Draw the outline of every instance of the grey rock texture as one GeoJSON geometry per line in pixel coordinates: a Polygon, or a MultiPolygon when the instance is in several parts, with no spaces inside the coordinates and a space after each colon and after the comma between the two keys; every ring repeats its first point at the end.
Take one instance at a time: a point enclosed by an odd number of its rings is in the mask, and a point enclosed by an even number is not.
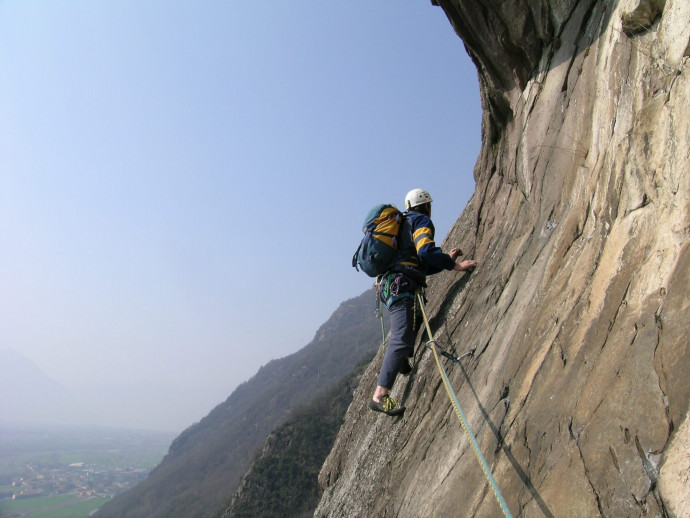
{"type": "MultiPolygon", "coordinates": [[[[427,309],[436,340],[459,353],[476,346],[475,356],[445,367],[483,453],[514,516],[690,516],[690,377],[690,179],[690,84],[689,80],[690,4],[687,0],[556,1],[538,0],[437,0],[477,66],[483,107],[482,148],[474,172],[477,190],[443,245],[460,247],[481,263],[473,274],[442,273],[430,279],[427,309]]],[[[404,417],[393,419],[367,410],[383,351],[379,352],[360,384],[334,447],[322,469],[319,482],[325,491],[315,516],[499,516],[501,512],[451,406],[430,352],[422,345],[427,339],[420,331],[413,374],[399,378],[393,392],[408,407],[404,417]]]]}

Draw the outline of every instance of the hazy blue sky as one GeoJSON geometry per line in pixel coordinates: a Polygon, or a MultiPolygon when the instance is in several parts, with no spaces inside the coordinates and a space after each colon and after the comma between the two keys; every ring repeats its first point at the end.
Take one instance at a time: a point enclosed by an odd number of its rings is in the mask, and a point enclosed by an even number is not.
{"type": "Polygon", "coordinates": [[[441,242],[474,190],[472,170],[479,149],[480,107],[475,69],[441,9],[427,0],[269,1],[66,1],[0,0],[0,349],[13,349],[35,362],[49,376],[66,385],[148,383],[201,390],[209,399],[190,411],[199,418],[270,359],[282,357],[303,347],[341,302],[366,290],[373,282],[349,265],[361,235],[360,225],[369,207],[382,201],[401,205],[407,191],[418,186],[432,192],[437,241],[441,242]]]}

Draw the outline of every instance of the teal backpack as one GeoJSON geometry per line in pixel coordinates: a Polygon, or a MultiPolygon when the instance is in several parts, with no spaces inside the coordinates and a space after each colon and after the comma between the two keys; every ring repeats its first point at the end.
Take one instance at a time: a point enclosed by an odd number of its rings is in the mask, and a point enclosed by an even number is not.
{"type": "Polygon", "coordinates": [[[358,272],[360,267],[369,277],[376,277],[388,271],[393,265],[397,254],[398,236],[403,217],[402,213],[392,204],[380,204],[371,209],[365,218],[363,228],[364,236],[352,259],[352,265],[358,272]]]}

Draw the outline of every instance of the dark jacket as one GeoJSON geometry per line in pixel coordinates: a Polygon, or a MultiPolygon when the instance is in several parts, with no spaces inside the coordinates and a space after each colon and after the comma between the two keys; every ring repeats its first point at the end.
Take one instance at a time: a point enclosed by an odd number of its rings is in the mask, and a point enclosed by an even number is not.
{"type": "Polygon", "coordinates": [[[425,277],[446,270],[452,270],[456,264],[450,256],[442,251],[434,242],[435,228],[430,218],[426,215],[412,210],[404,214],[403,220],[399,236],[398,253],[393,271],[404,273],[421,285],[425,286],[425,277]]]}

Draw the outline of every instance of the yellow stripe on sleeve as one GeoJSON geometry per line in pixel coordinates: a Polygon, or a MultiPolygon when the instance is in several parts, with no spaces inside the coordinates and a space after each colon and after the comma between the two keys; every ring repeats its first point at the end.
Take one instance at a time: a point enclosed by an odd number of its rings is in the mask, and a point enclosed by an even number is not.
{"type": "Polygon", "coordinates": [[[413,232],[413,238],[417,252],[423,247],[429,244],[434,245],[434,241],[431,236],[432,236],[431,231],[428,227],[423,227],[413,232]]]}

